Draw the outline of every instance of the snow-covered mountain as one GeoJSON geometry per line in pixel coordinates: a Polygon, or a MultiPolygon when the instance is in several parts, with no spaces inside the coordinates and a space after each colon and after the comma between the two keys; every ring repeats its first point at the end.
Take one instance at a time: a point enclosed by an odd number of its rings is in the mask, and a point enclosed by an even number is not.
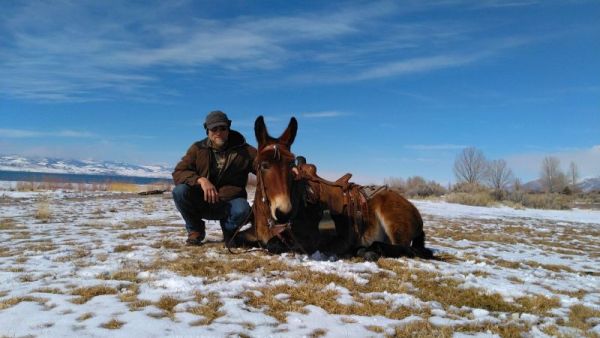
{"type": "MultiPolygon", "coordinates": [[[[582,180],[581,182],[577,183],[577,187],[583,192],[586,193],[592,192],[596,192],[600,191],[600,177],[589,177],[582,180]]],[[[526,191],[537,192],[542,192],[544,188],[541,182],[542,181],[538,179],[528,182],[522,186],[522,189],[526,191]]]]}
{"type": "Polygon", "coordinates": [[[28,158],[23,156],[13,155],[0,155],[0,170],[7,171],[33,172],[52,173],[84,174],[103,175],[131,176],[140,177],[167,178],[171,177],[172,168],[160,165],[138,165],[118,162],[87,160],[72,160],[52,158],[28,158]]]}

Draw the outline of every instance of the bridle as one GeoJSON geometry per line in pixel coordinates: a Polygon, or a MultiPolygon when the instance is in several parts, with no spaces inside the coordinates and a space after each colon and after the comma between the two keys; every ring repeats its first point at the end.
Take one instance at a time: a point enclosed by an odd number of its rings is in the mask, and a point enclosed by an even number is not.
{"type": "MultiPolygon", "coordinates": [[[[290,195],[290,199],[292,204],[292,214],[286,223],[278,223],[272,216],[271,211],[271,202],[267,197],[265,183],[264,185],[263,170],[261,167],[261,162],[258,160],[255,169],[257,177],[257,189],[259,189],[261,194],[261,198],[260,202],[264,204],[267,210],[270,210],[267,214],[267,223],[270,233],[273,237],[277,237],[287,246],[291,249],[292,245],[284,238],[283,233],[287,231],[293,239],[294,236],[291,230],[292,221],[297,211],[294,206],[293,195],[293,191],[290,195]]],[[[280,161],[282,157],[280,146],[282,146],[276,143],[267,146],[262,149],[257,156],[257,158],[268,151],[273,151],[272,159],[276,161],[280,161]]],[[[293,175],[289,175],[288,180],[288,186],[292,187],[292,179],[293,175]]],[[[284,150],[290,153],[291,158],[295,158],[294,154],[286,150],[284,150]]],[[[255,226],[256,234],[258,238],[258,230],[255,226]]]]}

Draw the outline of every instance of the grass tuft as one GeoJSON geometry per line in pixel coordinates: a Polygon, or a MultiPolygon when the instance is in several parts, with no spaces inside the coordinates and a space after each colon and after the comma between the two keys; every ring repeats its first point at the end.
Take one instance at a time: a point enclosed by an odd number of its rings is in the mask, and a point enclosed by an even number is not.
{"type": "Polygon", "coordinates": [[[115,319],[111,319],[111,320],[107,322],[100,325],[100,327],[107,329],[112,329],[110,330],[119,329],[126,323],[115,319]]]}
{"type": "Polygon", "coordinates": [[[71,300],[72,303],[77,304],[83,304],[96,296],[105,295],[117,294],[119,292],[114,288],[103,285],[96,285],[96,286],[77,288],[70,293],[79,297],[71,300]]]}

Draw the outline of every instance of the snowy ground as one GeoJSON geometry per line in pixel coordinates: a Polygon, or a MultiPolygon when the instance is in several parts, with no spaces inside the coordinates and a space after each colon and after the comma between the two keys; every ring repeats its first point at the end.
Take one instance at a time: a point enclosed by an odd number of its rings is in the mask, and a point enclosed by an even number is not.
{"type": "Polygon", "coordinates": [[[272,256],[260,251],[232,254],[222,247],[219,224],[208,223],[208,243],[200,247],[186,247],[182,222],[169,196],[140,196],[116,193],[72,192],[9,192],[6,186],[0,192],[0,336],[162,337],[167,336],[293,336],[361,337],[372,336],[600,336],[600,211],[549,211],[470,207],[438,202],[414,201],[424,216],[428,243],[442,260],[428,261],[416,259],[381,259],[375,263],[357,260],[320,261],[301,255],[272,256]]]}

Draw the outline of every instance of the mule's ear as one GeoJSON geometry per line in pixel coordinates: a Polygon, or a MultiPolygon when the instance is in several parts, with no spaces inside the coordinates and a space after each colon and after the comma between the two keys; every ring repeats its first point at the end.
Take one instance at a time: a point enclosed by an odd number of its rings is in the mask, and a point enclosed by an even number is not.
{"type": "Polygon", "coordinates": [[[264,120],[263,116],[261,114],[255,121],[254,129],[255,131],[255,136],[259,146],[263,145],[267,142],[268,138],[268,133],[264,120]]]}
{"type": "Polygon", "coordinates": [[[288,126],[281,136],[279,138],[279,142],[284,144],[289,148],[290,148],[296,136],[298,126],[297,121],[294,116],[292,117],[289,122],[288,126]]]}

